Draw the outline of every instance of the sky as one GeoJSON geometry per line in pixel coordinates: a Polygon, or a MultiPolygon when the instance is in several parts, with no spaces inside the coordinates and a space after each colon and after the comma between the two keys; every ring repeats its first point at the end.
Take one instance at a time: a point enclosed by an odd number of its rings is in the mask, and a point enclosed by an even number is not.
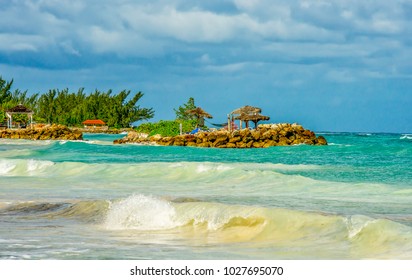
{"type": "Polygon", "coordinates": [[[153,107],[156,116],[150,121],[175,119],[174,109],[187,102],[190,96],[195,99],[195,104],[214,116],[211,122],[221,123],[226,121],[228,113],[245,105],[261,107],[263,115],[271,116],[270,122],[296,122],[314,131],[381,132],[412,133],[412,0],[311,0],[152,0],[148,1],[114,0],[0,0],[0,76],[7,80],[14,79],[14,87],[32,94],[67,88],[74,91],[84,87],[86,92],[112,89],[117,92],[125,89],[145,94],[139,102],[141,107],[153,107]]]}

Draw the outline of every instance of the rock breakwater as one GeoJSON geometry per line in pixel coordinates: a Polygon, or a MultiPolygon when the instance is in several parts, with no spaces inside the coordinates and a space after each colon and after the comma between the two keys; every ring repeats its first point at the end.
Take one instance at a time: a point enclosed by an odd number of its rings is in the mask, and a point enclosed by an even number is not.
{"type": "Polygon", "coordinates": [[[83,140],[83,136],[81,132],[77,130],[73,130],[63,125],[46,125],[44,126],[37,126],[32,128],[20,129],[7,129],[0,132],[0,138],[17,139],[40,140],[83,140]]]}
{"type": "Polygon", "coordinates": [[[209,132],[202,131],[193,135],[188,134],[171,137],[164,137],[157,135],[150,137],[146,134],[134,132],[129,132],[127,136],[121,139],[113,141],[115,144],[136,143],[152,145],[175,146],[213,147],[218,148],[264,148],[274,146],[281,146],[305,144],[310,145],[327,145],[326,139],[322,136],[317,137],[313,131],[308,130],[297,124],[291,124],[285,123],[283,124],[269,124],[259,125],[257,130],[244,129],[231,132],[225,130],[221,130],[209,132]]]}

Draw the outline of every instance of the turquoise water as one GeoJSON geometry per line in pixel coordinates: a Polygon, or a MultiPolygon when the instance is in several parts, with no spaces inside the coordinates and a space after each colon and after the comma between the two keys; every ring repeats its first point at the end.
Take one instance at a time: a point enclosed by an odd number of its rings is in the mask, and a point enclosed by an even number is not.
{"type": "Polygon", "coordinates": [[[120,135],[86,134],[84,142],[58,141],[35,141],[0,139],[0,259],[9,259],[371,259],[412,259],[412,134],[319,133],[328,140],[329,146],[309,146],[305,145],[259,149],[225,149],[123,145],[111,144],[120,135]]]}

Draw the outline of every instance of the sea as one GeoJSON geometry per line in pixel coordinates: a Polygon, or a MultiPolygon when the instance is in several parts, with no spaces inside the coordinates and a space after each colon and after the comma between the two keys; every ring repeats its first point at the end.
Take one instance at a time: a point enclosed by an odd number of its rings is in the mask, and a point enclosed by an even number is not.
{"type": "Polygon", "coordinates": [[[256,149],[233,149],[150,146],[130,144],[113,145],[113,141],[124,135],[84,134],[84,141],[39,141],[0,139],[0,259],[65,260],[175,260],[192,259],[197,260],[260,259],[311,260],[412,259],[412,134],[344,133],[316,133],[324,136],[329,144],[325,146],[302,145],[256,149]]]}

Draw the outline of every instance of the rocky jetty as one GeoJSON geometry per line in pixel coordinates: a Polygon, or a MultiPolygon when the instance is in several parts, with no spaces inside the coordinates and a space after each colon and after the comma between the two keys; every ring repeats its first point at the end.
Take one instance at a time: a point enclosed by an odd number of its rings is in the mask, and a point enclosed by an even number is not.
{"type": "Polygon", "coordinates": [[[257,130],[246,129],[238,130],[231,132],[225,130],[221,130],[210,132],[199,132],[193,135],[188,134],[171,137],[164,137],[157,135],[149,137],[146,133],[129,132],[127,136],[121,139],[113,141],[115,144],[136,143],[151,145],[176,146],[210,147],[223,148],[264,148],[274,146],[281,146],[305,144],[310,145],[327,145],[326,139],[322,136],[317,137],[313,131],[308,130],[297,124],[291,124],[286,123],[282,124],[269,124],[259,125],[257,130]]]}
{"type": "Polygon", "coordinates": [[[0,132],[0,138],[17,139],[40,140],[83,140],[83,136],[81,132],[77,130],[72,130],[65,126],[61,125],[47,125],[43,126],[37,126],[32,128],[20,129],[7,129],[0,132]]]}

